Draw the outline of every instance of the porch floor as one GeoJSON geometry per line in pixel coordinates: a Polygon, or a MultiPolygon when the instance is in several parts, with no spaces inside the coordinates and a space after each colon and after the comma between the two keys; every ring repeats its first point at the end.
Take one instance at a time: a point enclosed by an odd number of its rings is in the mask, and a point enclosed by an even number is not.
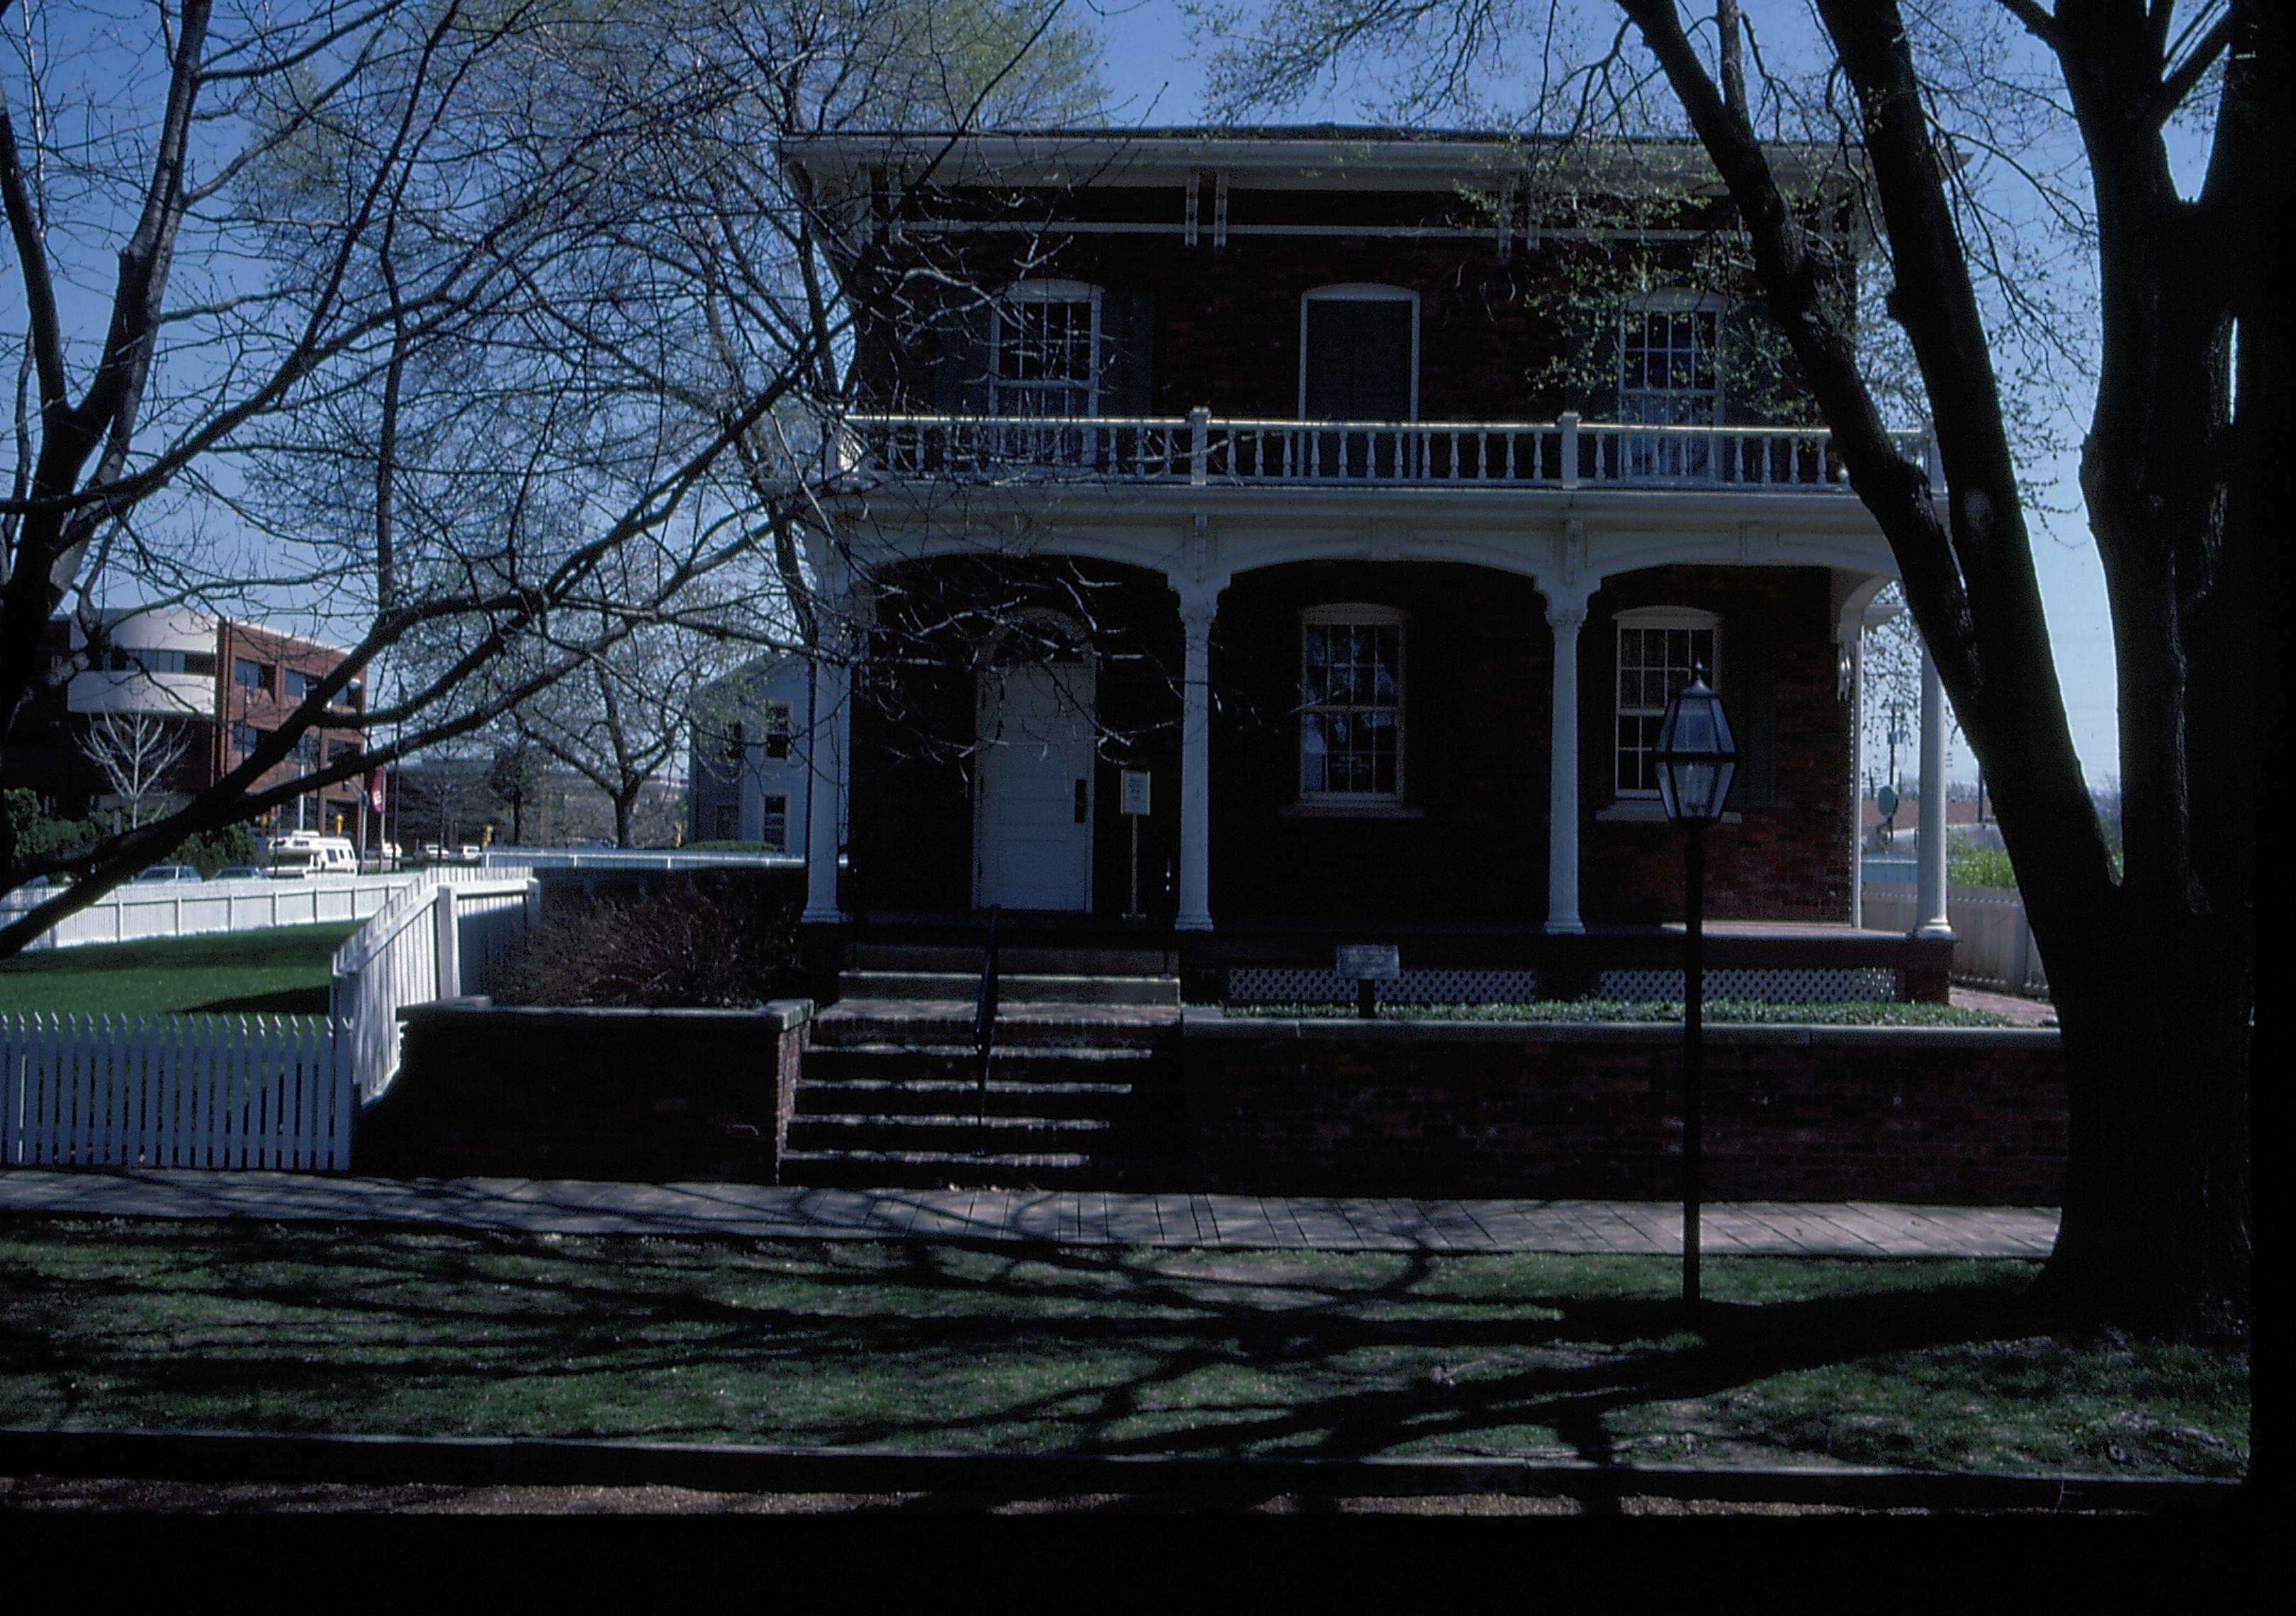
{"type": "MultiPolygon", "coordinates": [[[[1681,970],[1685,940],[1683,923],[1591,924],[1581,934],[1549,934],[1539,921],[1464,923],[1266,918],[1221,921],[1210,931],[1176,931],[1161,922],[1129,922],[1095,915],[1004,911],[998,920],[1005,970],[1179,975],[1189,1003],[1226,1000],[1232,972],[1329,972],[1340,944],[1394,944],[1406,972],[1533,972],[1541,998],[1578,999],[1597,992],[1605,972],[1681,970]]],[[[1903,998],[1944,1000],[1953,942],[1835,923],[1733,918],[1707,922],[1704,961],[1710,972],[1887,972],[1903,998]]],[[[976,972],[988,923],[986,915],[944,911],[872,914],[834,932],[839,965],[894,968],[903,952],[934,963],[913,968],[976,972]]]]}
{"type": "MultiPolygon", "coordinates": [[[[483,1178],[411,1181],[276,1173],[137,1169],[103,1174],[20,1168],[0,1172],[0,1212],[26,1215],[375,1223],[570,1234],[694,1237],[934,1240],[1118,1247],[1479,1252],[1532,1251],[1678,1255],[1682,1212],[1677,1203],[1608,1201],[1442,1200],[1106,1192],[847,1190],[736,1184],[666,1185],[483,1178]]],[[[1700,1223],[1704,1250],[1712,1256],[2043,1258],[2054,1245],[2059,1217],[2055,1209],[1797,1202],[1709,1203],[1700,1223]]]]}

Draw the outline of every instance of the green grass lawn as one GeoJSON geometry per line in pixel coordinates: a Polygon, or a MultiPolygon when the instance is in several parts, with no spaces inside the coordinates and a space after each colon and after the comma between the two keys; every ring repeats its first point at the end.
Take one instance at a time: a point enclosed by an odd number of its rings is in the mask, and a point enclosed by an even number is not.
{"type": "Polygon", "coordinates": [[[2013,1262],[1710,1259],[1702,1332],[1678,1329],[1676,1264],[1665,1258],[1002,1250],[921,1243],[714,1242],[18,1218],[0,1222],[0,1424],[589,1436],[980,1451],[1511,1455],[1723,1464],[1833,1459],[1943,1468],[2238,1476],[2248,1462],[2249,1398],[2245,1362],[2198,1349],[2141,1345],[2073,1348],[2032,1333],[2020,1300],[2035,1265],[2013,1262]]]}
{"type": "Polygon", "coordinates": [[[355,922],[43,950],[0,962],[0,1013],[120,1013],[141,1015],[198,1011],[299,1014],[325,1013],[330,959],[358,925],[355,922]]]}

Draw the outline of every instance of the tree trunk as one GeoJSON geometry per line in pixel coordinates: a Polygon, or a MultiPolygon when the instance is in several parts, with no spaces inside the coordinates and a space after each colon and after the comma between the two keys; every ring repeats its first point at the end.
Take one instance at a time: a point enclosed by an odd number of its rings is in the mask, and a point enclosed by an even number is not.
{"type": "Polygon", "coordinates": [[[634,847],[633,824],[636,800],[643,787],[638,787],[613,797],[616,825],[616,841],[618,848],[626,849],[634,847]]]}
{"type": "Polygon", "coordinates": [[[2261,301],[2251,283],[2262,201],[2256,176],[2276,161],[2252,3],[2232,6],[2223,113],[2202,200],[2177,202],[2158,127],[2173,105],[2159,47],[2129,7],[2067,3],[2035,15],[2062,62],[2095,178],[2104,355],[2082,480],[2114,614],[2120,695],[2126,881],[2115,880],[2065,720],[1986,332],[1905,27],[1891,0],[1817,0],[1843,74],[1855,88],[1897,276],[1889,311],[1908,332],[1937,423],[1948,489],[1897,456],[1844,332],[1817,298],[1808,241],[1785,205],[1753,131],[1706,77],[1670,0],[1620,0],[1654,52],[1739,204],[1765,291],[1818,398],[1859,495],[1892,545],[1915,617],[1985,773],[2059,1005],[2070,1113],[2070,1157],[2061,1236],[2038,1293],[2072,1323],[2208,1334],[2244,1323],[2251,1284],[2246,1117],[2252,1000],[2252,729],[2256,701],[2253,561],[2261,520],[2254,437],[2228,431],[2231,317],[2242,311],[2240,406],[2260,415],[2261,301]]]}
{"type": "Polygon", "coordinates": [[[2244,1324],[2250,1284],[2248,1079],[2251,1037],[2245,1001],[2246,948],[2241,940],[2173,911],[2131,909],[2119,924],[2095,937],[2061,975],[2053,957],[2050,975],[2062,1021],[2070,1120],[2062,1232],[2034,1294],[2059,1321],[2077,1325],[2111,1324],[2149,1334],[2218,1336],[2236,1333],[2244,1324]]]}

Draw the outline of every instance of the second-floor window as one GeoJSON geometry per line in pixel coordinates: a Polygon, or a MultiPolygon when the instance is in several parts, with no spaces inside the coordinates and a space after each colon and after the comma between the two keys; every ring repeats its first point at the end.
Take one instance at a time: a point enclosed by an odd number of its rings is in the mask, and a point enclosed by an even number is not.
{"type": "MultiPolygon", "coordinates": [[[[1620,330],[1619,394],[1621,421],[1676,427],[1712,426],[1721,422],[1723,392],[1719,364],[1720,312],[1696,294],[1668,291],[1639,300],[1623,312],[1620,330]]],[[[1627,438],[1625,475],[1649,478],[1705,477],[1711,469],[1712,444],[1705,434],[1669,434],[1627,438]]]]}
{"type": "Polygon", "coordinates": [[[763,743],[766,758],[774,760],[786,759],[790,756],[792,731],[790,703],[775,701],[763,703],[763,743]]]}
{"type": "Polygon", "coordinates": [[[234,684],[240,688],[267,692],[272,688],[272,667],[268,664],[246,659],[235,659],[234,665],[234,684]]]}
{"type": "Polygon", "coordinates": [[[1300,405],[1302,419],[1398,423],[1417,418],[1418,298],[1404,288],[1368,284],[1342,284],[1316,289],[1304,294],[1301,303],[1300,405]]]}
{"type": "Polygon", "coordinates": [[[998,416],[1067,418],[1096,414],[1099,409],[1101,293],[1095,287],[1067,281],[1023,282],[1009,289],[996,303],[992,406],[998,416]]]}

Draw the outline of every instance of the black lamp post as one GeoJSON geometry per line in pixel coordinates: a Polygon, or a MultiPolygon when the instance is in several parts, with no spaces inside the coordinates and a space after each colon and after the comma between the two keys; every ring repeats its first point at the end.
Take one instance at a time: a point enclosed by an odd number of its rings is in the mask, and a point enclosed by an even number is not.
{"type": "Polygon", "coordinates": [[[1700,1222],[1702,1194],[1702,893],[1704,876],[1703,831],[1721,818],[1734,775],[1736,751],[1720,699],[1706,683],[1703,667],[1694,664],[1689,683],[1668,701],[1653,753],[1660,794],[1668,817],[1686,828],[1684,1089],[1685,1136],[1683,1292],[1685,1311],[1694,1316],[1700,1300],[1700,1222]]]}

